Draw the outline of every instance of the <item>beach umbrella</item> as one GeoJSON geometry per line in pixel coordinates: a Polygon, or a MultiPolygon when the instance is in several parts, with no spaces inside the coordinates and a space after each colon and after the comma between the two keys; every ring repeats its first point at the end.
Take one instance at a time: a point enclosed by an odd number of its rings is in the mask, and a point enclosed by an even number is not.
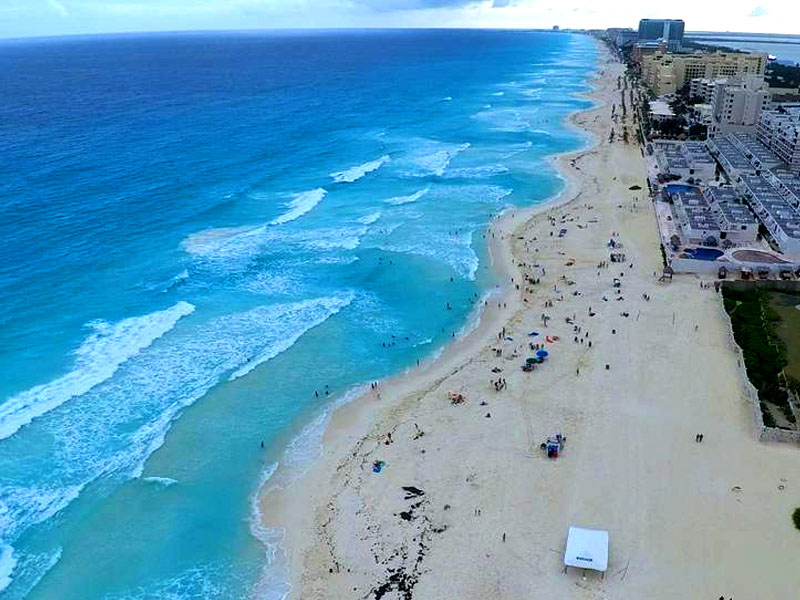
{"type": "Polygon", "coordinates": [[[528,335],[531,336],[538,336],[539,334],[539,333],[535,331],[531,331],[528,335]]]}
{"type": "Polygon", "coordinates": [[[542,359],[546,358],[550,355],[549,354],[547,350],[541,349],[536,352],[536,356],[542,359]]]}
{"type": "Polygon", "coordinates": [[[526,359],[526,362],[528,365],[535,364],[539,361],[536,358],[530,357],[526,359]]]}

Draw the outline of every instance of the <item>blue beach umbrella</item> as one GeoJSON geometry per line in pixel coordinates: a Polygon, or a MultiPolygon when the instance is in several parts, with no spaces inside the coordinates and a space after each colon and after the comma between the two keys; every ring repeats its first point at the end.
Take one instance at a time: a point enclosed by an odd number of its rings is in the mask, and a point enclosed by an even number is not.
{"type": "Polygon", "coordinates": [[[547,350],[541,349],[536,352],[536,356],[543,359],[548,357],[550,355],[549,354],[547,350]]]}

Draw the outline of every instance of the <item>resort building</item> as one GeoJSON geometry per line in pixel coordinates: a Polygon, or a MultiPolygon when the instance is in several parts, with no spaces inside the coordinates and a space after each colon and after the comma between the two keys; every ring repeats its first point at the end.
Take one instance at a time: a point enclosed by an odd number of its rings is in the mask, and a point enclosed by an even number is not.
{"type": "Polygon", "coordinates": [[[685,142],[682,146],[683,152],[687,159],[690,165],[690,176],[694,177],[695,181],[710,181],[715,178],[717,167],[716,163],[703,142],[685,142]]]}
{"type": "Polygon", "coordinates": [[[718,245],[721,235],[720,223],[705,197],[694,189],[690,189],[673,194],[672,198],[674,209],[674,214],[685,242],[706,245],[718,245]]]}
{"type": "Polygon", "coordinates": [[[749,160],[751,164],[756,170],[756,174],[761,174],[762,171],[778,167],[782,165],[782,161],[777,155],[764,145],[753,134],[740,132],[725,135],[725,139],[731,143],[749,160]]]}
{"type": "Polygon", "coordinates": [[[747,175],[755,176],[757,171],[749,159],[742,153],[738,147],[731,142],[727,135],[709,138],[706,143],[707,147],[710,152],[719,162],[725,172],[732,181],[737,182],[742,176],[747,175]]]}
{"type": "Polygon", "coordinates": [[[742,176],[740,188],[745,195],[756,215],[766,228],[780,251],[794,258],[800,258],[800,214],[763,176],[742,176]]]}
{"type": "Polygon", "coordinates": [[[685,25],[683,20],[665,19],[641,19],[639,23],[638,34],[638,40],[640,43],[665,41],[670,52],[676,52],[680,51],[683,38],[685,25]]]}
{"type": "Polygon", "coordinates": [[[800,177],[790,170],[782,166],[767,170],[763,175],[789,203],[796,209],[800,209],[800,177]]]}
{"type": "Polygon", "coordinates": [[[747,245],[756,242],[758,235],[758,221],[748,206],[741,202],[740,196],[732,187],[705,187],[703,195],[712,211],[715,215],[720,229],[720,241],[723,245],[726,239],[736,245],[747,245]]]}
{"type": "Polygon", "coordinates": [[[692,179],[694,183],[698,183],[713,180],[716,172],[716,163],[702,142],[660,142],[655,145],[657,163],[661,172],[686,179],[692,179]]]}
{"type": "Polygon", "coordinates": [[[726,52],[679,54],[657,52],[652,54],[640,56],[640,62],[643,79],[657,95],[675,93],[694,79],[716,80],[725,78],[729,79],[734,78],[741,80],[748,75],[763,76],[767,62],[767,55],[758,53],[730,53],[726,52]]]}
{"type": "Polygon", "coordinates": [[[605,35],[606,39],[620,49],[634,45],[638,40],[638,31],[631,28],[608,28],[605,35]]]}
{"type": "Polygon", "coordinates": [[[695,79],[690,82],[690,96],[694,92],[705,101],[711,104],[713,118],[709,133],[713,135],[732,131],[755,131],[755,127],[759,122],[762,111],[767,110],[771,102],[771,94],[762,77],[755,75],[748,75],[740,80],[732,79],[711,80],[705,79],[695,79]]]}
{"type": "Polygon", "coordinates": [[[671,119],[675,117],[675,113],[667,102],[659,100],[649,101],[649,109],[650,119],[655,122],[660,122],[671,119]]]}
{"type": "Polygon", "coordinates": [[[788,169],[795,173],[800,173],[800,107],[787,107],[781,106],[778,110],[762,112],[756,131],[756,135],[758,140],[773,151],[786,165],[788,169]]]}
{"type": "Polygon", "coordinates": [[[690,81],[689,88],[689,96],[693,98],[700,98],[706,104],[713,104],[718,87],[719,86],[727,84],[728,80],[726,79],[720,79],[716,80],[705,78],[695,78],[690,81]]]}

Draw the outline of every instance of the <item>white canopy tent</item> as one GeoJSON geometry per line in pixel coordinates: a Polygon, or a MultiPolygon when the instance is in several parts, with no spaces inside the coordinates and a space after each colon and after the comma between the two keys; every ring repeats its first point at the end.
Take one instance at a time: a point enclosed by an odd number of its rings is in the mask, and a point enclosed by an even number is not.
{"type": "Polygon", "coordinates": [[[569,566],[595,570],[605,572],[608,564],[608,551],[609,535],[607,531],[586,529],[570,526],[569,529],[566,549],[564,559],[565,569],[569,566]]]}

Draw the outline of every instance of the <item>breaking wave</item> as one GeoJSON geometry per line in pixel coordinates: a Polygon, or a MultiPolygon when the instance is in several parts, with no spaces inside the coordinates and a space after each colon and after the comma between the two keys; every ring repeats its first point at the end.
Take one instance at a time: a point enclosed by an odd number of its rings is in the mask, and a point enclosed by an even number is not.
{"type": "Polygon", "coordinates": [[[292,195],[292,199],[288,205],[289,210],[280,216],[270,222],[270,225],[278,225],[290,222],[308,213],[323,200],[327,193],[326,189],[320,188],[292,195]]]}
{"type": "Polygon", "coordinates": [[[8,438],[33,420],[60,406],[72,398],[83,394],[112,377],[120,366],[173,328],[181,318],[192,313],[196,307],[182,300],[170,308],[141,317],[131,317],[112,324],[100,320],[89,324],[94,331],[75,352],[76,360],[72,371],[48,383],[36,386],[12,397],[0,406],[0,439],[8,438]]]}
{"type": "Polygon", "coordinates": [[[385,200],[386,203],[394,205],[401,205],[415,202],[424,196],[430,191],[430,186],[418,191],[413,194],[406,196],[401,196],[392,198],[385,200]]]}
{"type": "Polygon", "coordinates": [[[368,174],[378,169],[382,166],[390,161],[390,157],[387,154],[377,159],[348,169],[340,172],[331,173],[330,175],[333,179],[335,183],[352,183],[362,178],[368,174]]]}

